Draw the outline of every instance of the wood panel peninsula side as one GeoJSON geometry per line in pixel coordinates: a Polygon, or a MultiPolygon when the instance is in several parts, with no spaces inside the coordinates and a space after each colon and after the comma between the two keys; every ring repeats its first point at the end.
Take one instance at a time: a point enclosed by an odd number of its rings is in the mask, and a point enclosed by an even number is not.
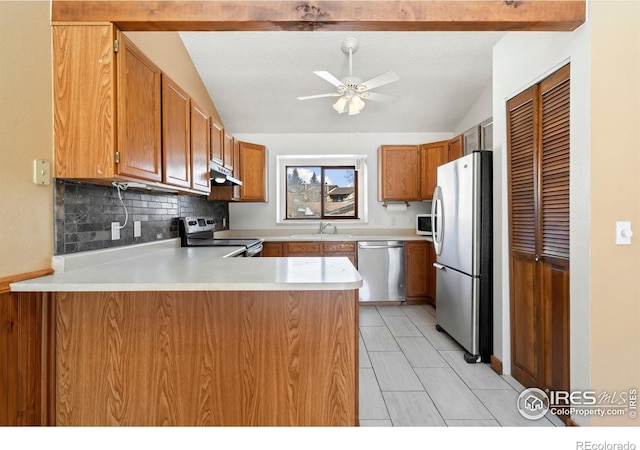
{"type": "Polygon", "coordinates": [[[55,424],[65,426],[358,426],[358,289],[363,282],[348,258],[263,258],[222,258],[221,248],[171,248],[135,257],[76,269],[10,285],[14,292],[52,292],[56,309],[55,356],[55,424]]]}

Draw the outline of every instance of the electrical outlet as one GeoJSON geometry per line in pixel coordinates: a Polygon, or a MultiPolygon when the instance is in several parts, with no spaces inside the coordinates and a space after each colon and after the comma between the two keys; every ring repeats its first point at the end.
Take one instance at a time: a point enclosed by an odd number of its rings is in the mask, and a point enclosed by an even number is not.
{"type": "Polygon", "coordinates": [[[134,221],[134,237],[140,237],[141,235],[141,221],[134,221]]]}
{"type": "Polygon", "coordinates": [[[394,226],[397,224],[396,218],[397,217],[393,216],[391,218],[391,225],[394,226]]]}
{"type": "Polygon", "coordinates": [[[225,228],[227,227],[227,218],[225,217],[223,217],[222,223],[222,227],[225,228]]]}
{"type": "Polygon", "coordinates": [[[373,218],[373,224],[378,226],[382,225],[382,218],[380,216],[376,216],[374,217],[373,218]]]}
{"type": "Polygon", "coordinates": [[[111,239],[114,240],[119,240],[120,238],[120,223],[118,222],[112,222],[111,225],[111,239]]]}
{"type": "Polygon", "coordinates": [[[415,225],[415,217],[414,215],[410,215],[408,219],[408,225],[412,227],[413,226],[415,225]]]}

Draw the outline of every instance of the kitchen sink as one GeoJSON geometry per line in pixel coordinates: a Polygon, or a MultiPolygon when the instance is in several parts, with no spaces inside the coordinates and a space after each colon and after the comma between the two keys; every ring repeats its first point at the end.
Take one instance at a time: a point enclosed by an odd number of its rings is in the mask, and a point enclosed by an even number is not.
{"type": "Polygon", "coordinates": [[[314,233],[312,234],[307,234],[291,235],[290,238],[295,239],[322,239],[337,240],[353,238],[351,234],[326,234],[314,233]]]}

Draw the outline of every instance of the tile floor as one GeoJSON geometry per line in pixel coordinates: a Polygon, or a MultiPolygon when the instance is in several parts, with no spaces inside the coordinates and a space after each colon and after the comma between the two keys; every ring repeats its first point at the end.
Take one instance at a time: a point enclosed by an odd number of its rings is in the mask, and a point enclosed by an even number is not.
{"type": "Polygon", "coordinates": [[[513,377],[497,375],[486,363],[468,364],[464,361],[462,348],[444,333],[435,330],[435,309],[430,306],[360,306],[360,426],[565,426],[560,420],[551,415],[536,421],[531,421],[522,417],[516,409],[516,400],[523,387],[513,377]]]}

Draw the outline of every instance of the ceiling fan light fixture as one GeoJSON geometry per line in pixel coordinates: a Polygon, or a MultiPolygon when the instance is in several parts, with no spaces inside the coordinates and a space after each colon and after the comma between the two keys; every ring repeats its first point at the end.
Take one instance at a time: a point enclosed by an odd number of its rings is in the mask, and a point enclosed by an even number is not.
{"type": "Polygon", "coordinates": [[[341,114],[345,112],[347,103],[350,100],[345,96],[341,96],[333,105],[333,109],[337,112],[341,114]]]}
{"type": "Polygon", "coordinates": [[[352,115],[359,114],[361,110],[365,107],[365,102],[361,99],[359,95],[353,95],[349,103],[349,113],[347,114],[352,115]]]}
{"type": "Polygon", "coordinates": [[[333,109],[340,114],[348,111],[348,115],[357,115],[365,106],[365,100],[368,99],[375,101],[384,101],[384,97],[391,98],[382,94],[372,93],[368,91],[398,80],[399,78],[395,73],[388,71],[375,77],[363,82],[362,79],[353,76],[352,69],[352,61],[353,55],[358,47],[358,41],[352,37],[344,40],[342,44],[342,51],[349,55],[349,76],[341,80],[326,71],[314,71],[315,74],[337,87],[337,92],[317,95],[298,97],[299,100],[304,100],[325,97],[339,97],[336,102],[332,105],[333,109]]]}

